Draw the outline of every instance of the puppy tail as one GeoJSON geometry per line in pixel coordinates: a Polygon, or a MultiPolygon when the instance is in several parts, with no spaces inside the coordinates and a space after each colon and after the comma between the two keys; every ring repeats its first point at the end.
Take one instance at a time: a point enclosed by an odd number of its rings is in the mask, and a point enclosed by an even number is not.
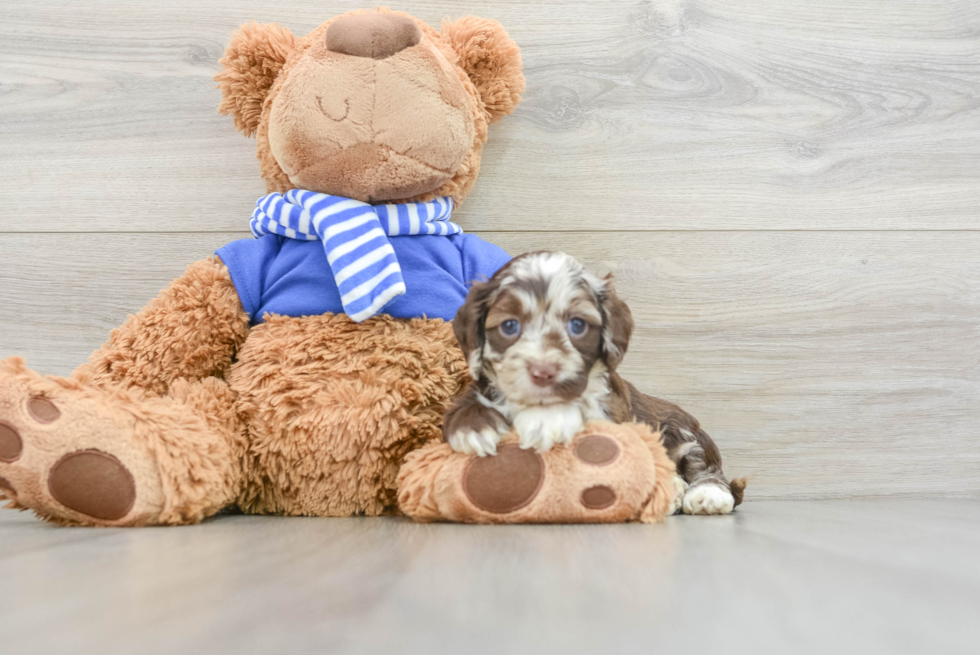
{"type": "Polygon", "coordinates": [[[730,490],[734,499],[734,506],[736,507],[743,502],[744,495],[744,491],[749,481],[750,477],[741,477],[743,478],[732,479],[730,482],[730,490]]]}

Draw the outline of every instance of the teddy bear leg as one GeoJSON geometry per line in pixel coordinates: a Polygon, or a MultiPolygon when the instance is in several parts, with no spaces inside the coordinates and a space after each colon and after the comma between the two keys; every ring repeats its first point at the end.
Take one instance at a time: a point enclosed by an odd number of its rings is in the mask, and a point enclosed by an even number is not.
{"type": "Polygon", "coordinates": [[[246,480],[236,504],[247,513],[323,516],[378,515],[396,511],[396,476],[404,456],[424,443],[440,439],[443,413],[467,380],[467,370],[450,325],[439,320],[400,320],[380,315],[358,325],[342,314],[299,318],[271,317],[253,330],[229,376],[249,433],[246,480]]]}
{"type": "Polygon", "coordinates": [[[42,519],[65,525],[126,526],[195,523],[232,502],[240,480],[243,429],[234,410],[234,396],[225,382],[213,378],[194,382],[175,380],[168,397],[141,394],[137,389],[101,388],[72,378],[45,378],[27,368],[20,358],[0,359],[0,497],[10,501],[7,507],[32,509],[42,519]]]}
{"type": "Polygon", "coordinates": [[[241,478],[242,428],[235,412],[234,395],[219,377],[227,370],[236,350],[249,334],[248,322],[226,266],[215,257],[193,264],[153,301],[111,334],[110,339],[68,378],[45,378],[27,368],[19,357],[0,362],[0,492],[15,507],[29,508],[47,520],[74,525],[135,525],[191,523],[212,514],[231,502],[241,478]]]}
{"type": "Polygon", "coordinates": [[[542,453],[520,448],[515,435],[509,435],[498,447],[498,455],[483,457],[456,452],[447,443],[430,443],[406,456],[398,478],[398,501],[403,512],[417,521],[425,522],[443,520],[483,523],[583,523],[637,521],[649,523],[659,522],[668,514],[675,496],[673,485],[676,470],[659,438],[647,425],[591,422],[567,445],[560,445],[542,453]]]}

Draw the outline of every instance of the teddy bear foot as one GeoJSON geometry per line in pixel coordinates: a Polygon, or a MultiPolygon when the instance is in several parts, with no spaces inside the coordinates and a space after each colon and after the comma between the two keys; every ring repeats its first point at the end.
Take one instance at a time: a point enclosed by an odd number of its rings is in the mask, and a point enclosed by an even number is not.
{"type": "Polygon", "coordinates": [[[479,457],[453,451],[446,443],[430,443],[409,454],[399,474],[399,505],[403,512],[418,521],[447,520],[480,523],[580,523],[633,521],[658,522],[669,512],[675,494],[675,469],[656,433],[642,424],[589,423],[567,446],[557,446],[543,453],[522,449],[512,436],[499,445],[495,456],[479,457]]]}
{"type": "Polygon", "coordinates": [[[122,526],[152,523],[164,506],[164,494],[154,458],[136,443],[134,437],[135,417],[125,410],[126,399],[69,379],[45,378],[27,368],[19,357],[0,361],[0,499],[7,499],[9,508],[30,509],[46,520],[71,525],[122,526]]]}

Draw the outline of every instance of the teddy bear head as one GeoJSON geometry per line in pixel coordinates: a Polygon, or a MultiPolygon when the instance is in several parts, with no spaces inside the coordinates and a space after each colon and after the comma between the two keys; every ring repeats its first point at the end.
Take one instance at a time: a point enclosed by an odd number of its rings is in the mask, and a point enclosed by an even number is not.
{"type": "Polygon", "coordinates": [[[408,14],[380,8],[375,11],[360,10],[332,18],[298,40],[281,24],[245,24],[235,33],[221,61],[222,69],[216,77],[223,96],[219,111],[233,116],[237,128],[247,136],[256,136],[261,173],[269,192],[299,188],[356,199],[364,202],[423,201],[446,195],[461,203],[477,177],[488,125],[513,111],[525,86],[519,49],[497,21],[473,17],[444,21],[440,32],[408,14]]]}

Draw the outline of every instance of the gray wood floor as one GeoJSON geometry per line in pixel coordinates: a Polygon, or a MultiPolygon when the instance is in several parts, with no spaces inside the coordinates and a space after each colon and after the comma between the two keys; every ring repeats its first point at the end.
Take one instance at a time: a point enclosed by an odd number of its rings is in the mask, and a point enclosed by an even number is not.
{"type": "Polygon", "coordinates": [[[751,501],[729,517],[672,517],[663,525],[571,526],[504,526],[418,525],[399,519],[292,519],[224,516],[195,527],[151,529],[61,529],[42,524],[25,514],[0,511],[0,650],[6,655],[29,653],[481,653],[783,653],[976,653],[980,635],[980,500],[751,501]]]}

